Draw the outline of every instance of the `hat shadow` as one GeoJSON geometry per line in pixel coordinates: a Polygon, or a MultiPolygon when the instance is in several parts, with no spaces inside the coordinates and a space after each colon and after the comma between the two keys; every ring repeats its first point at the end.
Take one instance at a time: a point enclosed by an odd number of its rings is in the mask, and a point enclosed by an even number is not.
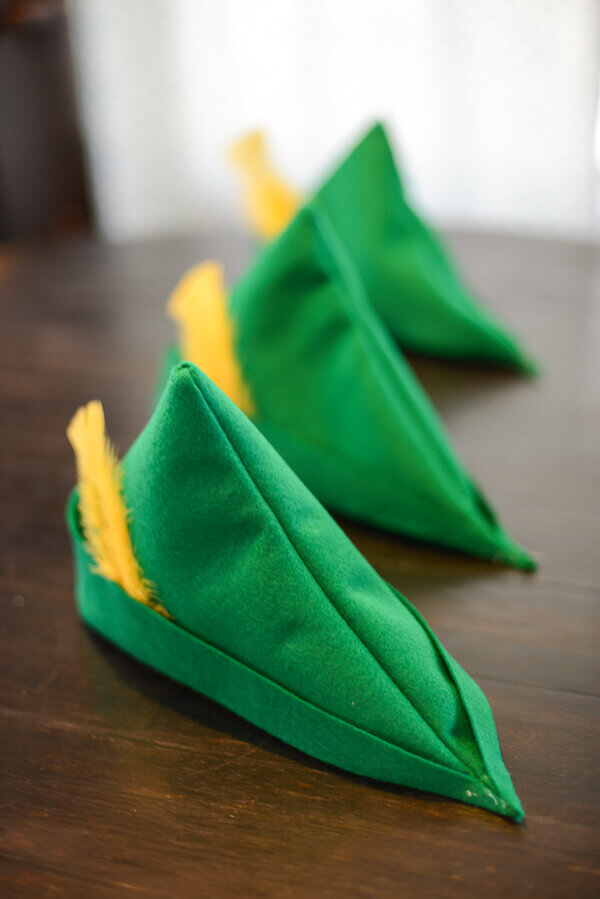
{"type": "MultiPolygon", "coordinates": [[[[335,519],[346,535],[383,578],[411,597],[408,589],[413,577],[431,576],[433,572],[440,584],[455,585],[459,582],[474,579],[503,577],[507,572],[518,570],[492,560],[471,555],[458,549],[448,548],[390,531],[384,530],[348,517],[335,514],[335,519]]],[[[519,570],[520,575],[530,573],[519,570]]]]}
{"type": "Polygon", "coordinates": [[[473,404],[484,403],[497,394],[510,390],[531,386],[531,378],[511,367],[489,364],[476,360],[442,360],[438,358],[410,353],[405,356],[415,376],[443,419],[463,406],[472,408],[473,404]]]}

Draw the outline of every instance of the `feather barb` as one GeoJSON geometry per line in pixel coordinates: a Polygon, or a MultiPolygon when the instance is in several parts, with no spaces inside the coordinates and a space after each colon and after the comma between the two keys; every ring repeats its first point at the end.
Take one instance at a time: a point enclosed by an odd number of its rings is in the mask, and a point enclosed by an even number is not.
{"type": "Polygon", "coordinates": [[[77,410],[67,429],[67,437],[75,453],[78,477],[79,507],[82,529],[87,549],[94,561],[96,571],[104,577],[118,584],[129,596],[170,618],[164,607],[155,599],[152,586],[145,580],[134,554],[128,527],[129,514],[122,496],[122,471],[114,449],[106,436],[104,414],[101,402],[93,401],[77,410]]]}
{"type": "Polygon", "coordinates": [[[230,163],[240,172],[242,180],[242,200],[245,214],[253,230],[263,239],[271,239],[281,232],[296,213],[301,201],[301,196],[276,172],[269,159],[266,138],[263,132],[254,131],[234,141],[229,150],[230,163]]]}
{"type": "Polygon", "coordinates": [[[222,267],[214,262],[206,262],[190,270],[177,285],[167,304],[167,313],[178,322],[180,330],[180,349],[183,358],[192,362],[202,369],[221,390],[247,415],[252,415],[255,410],[235,354],[234,341],[234,328],[228,312],[222,267]]]}

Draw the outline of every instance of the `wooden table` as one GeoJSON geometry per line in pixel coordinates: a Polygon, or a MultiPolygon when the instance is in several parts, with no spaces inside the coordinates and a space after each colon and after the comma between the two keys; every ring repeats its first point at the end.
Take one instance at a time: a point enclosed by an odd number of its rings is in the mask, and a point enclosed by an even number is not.
{"type": "Polygon", "coordinates": [[[74,477],[73,460],[63,432],[76,406],[91,398],[103,399],[110,432],[123,452],[148,416],[158,352],[171,330],[162,306],[176,278],[188,265],[207,256],[223,258],[232,280],[246,265],[251,248],[239,237],[149,243],[113,249],[88,240],[29,250],[4,250],[0,256],[0,527],[1,551],[0,682],[0,895],[5,896],[482,896],[598,896],[600,892],[600,613],[600,251],[588,245],[463,233],[452,241],[480,294],[520,332],[546,369],[538,380],[420,361],[415,366],[467,464],[495,504],[512,533],[539,556],[541,570],[531,577],[344,523],[350,536],[382,575],[399,587],[423,613],[450,651],[481,685],[492,703],[506,762],[528,815],[522,827],[455,802],[367,781],[319,764],[262,733],[221,708],[136,664],[85,630],[74,613],[70,554],[62,510],[74,477]]]}

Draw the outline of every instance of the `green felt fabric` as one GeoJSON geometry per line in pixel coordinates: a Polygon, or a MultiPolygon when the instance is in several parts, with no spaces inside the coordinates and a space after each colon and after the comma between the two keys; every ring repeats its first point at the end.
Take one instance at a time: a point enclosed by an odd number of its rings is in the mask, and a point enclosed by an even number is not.
{"type": "Polygon", "coordinates": [[[377,123],[362,139],[316,194],[325,206],[335,228],[357,267],[370,301],[399,344],[408,350],[455,359],[475,360],[508,365],[528,373],[535,372],[535,365],[526,355],[517,341],[467,290],[440,240],[409,205],[383,126],[377,123]]]}
{"type": "Polygon", "coordinates": [[[218,701],[270,733],[323,760],[353,772],[450,796],[519,820],[523,812],[503,764],[489,705],[476,685],[445,652],[413,607],[378,576],[322,507],[248,419],[191,362],[176,366],[151,421],[124,458],[124,499],[131,512],[130,531],[136,557],[174,622],[129,598],[118,586],[95,574],[81,538],[75,491],[67,511],[76,559],[78,605],[83,618],[94,629],[142,661],[218,701]]]}
{"type": "MultiPolygon", "coordinates": [[[[303,209],[276,242],[269,244],[230,294],[229,304],[236,331],[236,354],[257,410],[254,422],[308,487],[329,510],[410,536],[525,569],[535,566],[530,557],[506,534],[483,497],[461,466],[432,407],[410,369],[368,303],[356,271],[324,215],[315,205],[303,209]]],[[[163,365],[164,371],[179,358],[171,348],[163,365]]]]}

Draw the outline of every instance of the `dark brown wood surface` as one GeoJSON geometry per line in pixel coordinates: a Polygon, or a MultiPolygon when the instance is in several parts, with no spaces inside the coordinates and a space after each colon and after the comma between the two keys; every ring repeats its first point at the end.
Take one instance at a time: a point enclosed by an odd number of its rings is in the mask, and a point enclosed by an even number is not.
{"type": "Polygon", "coordinates": [[[530,577],[346,523],[347,532],[383,576],[399,587],[426,617],[450,651],[482,686],[492,704],[506,762],[528,815],[522,827],[453,801],[370,782],[321,765],[262,733],[221,708],[138,665],[89,633],[74,614],[70,552],[63,520],[64,501],[75,476],[63,429],[79,403],[102,398],[111,434],[123,453],[144,424],[149,412],[158,353],[171,332],[162,304],[183,269],[206,256],[224,259],[231,280],[244,268],[251,248],[235,236],[108,248],[91,241],[0,252],[0,896],[536,896],[600,896],[600,593],[600,252],[591,245],[465,234],[453,241],[473,283],[491,306],[518,330],[545,367],[538,380],[420,360],[414,364],[465,460],[515,536],[538,555],[540,571],[530,577]]]}

